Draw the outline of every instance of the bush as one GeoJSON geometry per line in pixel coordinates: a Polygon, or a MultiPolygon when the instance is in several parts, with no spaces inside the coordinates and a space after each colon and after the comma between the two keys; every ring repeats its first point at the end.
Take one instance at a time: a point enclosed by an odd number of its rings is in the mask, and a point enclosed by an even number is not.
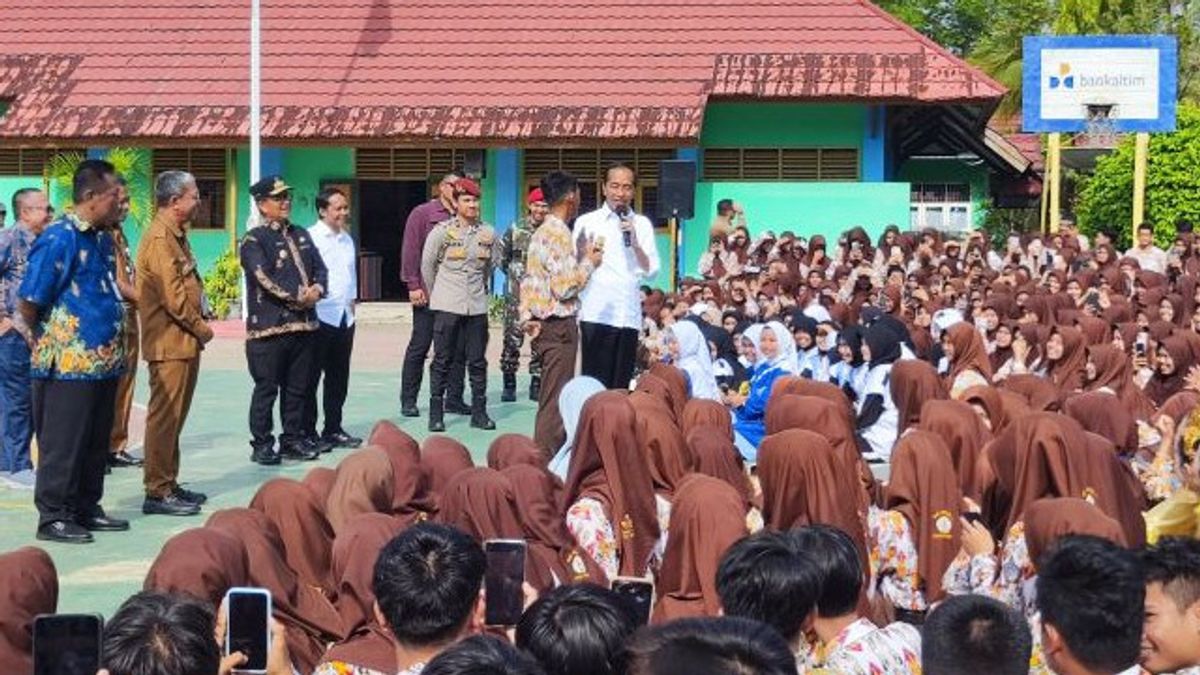
{"type": "MultiPolygon", "coordinates": [[[[1175,238],[1177,222],[1185,220],[1200,224],[1200,107],[1181,102],[1178,111],[1178,127],[1175,133],[1151,135],[1149,147],[1145,221],[1154,224],[1157,244],[1165,250],[1175,238]]],[[[1113,227],[1118,233],[1118,247],[1122,250],[1130,246],[1132,224],[1133,167],[1135,137],[1131,134],[1125,137],[1113,152],[1099,160],[1092,176],[1082,177],[1075,210],[1080,229],[1091,236],[1099,227],[1113,227]]]]}
{"type": "Polygon", "coordinates": [[[239,301],[242,277],[242,272],[239,259],[236,252],[227,249],[217,260],[214,266],[203,278],[204,289],[214,316],[218,319],[225,319],[229,317],[232,309],[239,301]]]}

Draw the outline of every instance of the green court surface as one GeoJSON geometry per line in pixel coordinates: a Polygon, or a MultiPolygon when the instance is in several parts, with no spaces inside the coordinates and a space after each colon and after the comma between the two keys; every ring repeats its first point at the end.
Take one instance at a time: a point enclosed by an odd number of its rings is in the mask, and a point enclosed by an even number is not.
{"type": "MultiPolygon", "coordinates": [[[[219,337],[205,353],[191,414],[181,440],[182,456],[181,482],[188,488],[209,494],[209,501],[201,515],[192,517],[142,516],[142,474],[140,469],[117,469],[107,477],[103,505],[111,516],[131,519],[131,531],[122,533],[96,533],[96,542],[89,545],[69,545],[38,542],[35,538],[36,515],[31,492],[0,488],[0,552],[27,545],[39,545],[51,554],[60,577],[59,612],[99,612],[109,617],[126,597],[139,590],[147,570],[164,541],[178,532],[203,525],[209,514],[224,507],[246,506],[260,484],[278,475],[298,479],[314,466],[333,466],[349,451],[338,450],[312,462],[286,462],[280,467],[262,467],[249,462],[247,412],[252,384],[245,367],[240,336],[219,337]]],[[[407,326],[362,326],[359,330],[345,415],[346,430],[364,437],[376,419],[390,418],[419,440],[426,436],[426,418],[406,419],[397,417],[400,352],[407,339],[407,326]]],[[[526,398],[528,378],[522,373],[519,382],[521,395],[517,403],[499,404],[499,375],[495,365],[500,341],[493,331],[489,360],[492,365],[489,410],[498,427],[493,433],[470,429],[467,417],[447,415],[447,433],[465,443],[479,463],[483,463],[489,442],[503,432],[531,433],[536,406],[526,398]]],[[[142,363],[135,402],[143,407],[149,395],[142,363]]],[[[135,414],[134,439],[141,439],[141,414],[135,414]]],[[[422,393],[420,407],[425,414],[428,400],[422,393]]]]}

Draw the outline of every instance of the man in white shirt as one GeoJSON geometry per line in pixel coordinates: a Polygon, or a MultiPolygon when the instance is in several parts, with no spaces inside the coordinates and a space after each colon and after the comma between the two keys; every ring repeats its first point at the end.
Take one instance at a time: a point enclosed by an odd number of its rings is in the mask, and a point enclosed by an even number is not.
{"type": "Polygon", "coordinates": [[[350,435],[342,428],[342,413],[347,391],[355,329],[354,307],[357,299],[357,259],[354,241],[348,231],[349,202],[345,193],[333,188],[325,188],[316,196],[319,219],[308,231],[328,270],[328,293],[315,306],[320,325],[317,335],[312,382],[308,390],[305,408],[305,429],[310,436],[316,436],[317,410],[316,390],[323,376],[322,407],[324,414],[324,428],[320,438],[322,447],[354,448],[362,444],[361,439],[350,435]]]}
{"type": "Polygon", "coordinates": [[[582,375],[594,377],[610,389],[626,389],[632,377],[642,318],[640,288],[644,280],[657,275],[659,262],[652,224],[648,218],[634,212],[631,207],[636,191],[636,177],[634,171],[626,165],[614,164],[606,169],[604,188],[605,203],[598,209],[581,216],[575,222],[576,241],[593,241],[603,249],[603,261],[593,273],[581,295],[580,328],[582,347],[582,375]]]}
{"type": "Polygon", "coordinates": [[[1138,226],[1136,245],[1126,252],[1126,256],[1137,260],[1142,270],[1150,271],[1165,274],[1168,260],[1166,252],[1154,245],[1154,233],[1153,226],[1148,223],[1143,223],[1138,226]]]}

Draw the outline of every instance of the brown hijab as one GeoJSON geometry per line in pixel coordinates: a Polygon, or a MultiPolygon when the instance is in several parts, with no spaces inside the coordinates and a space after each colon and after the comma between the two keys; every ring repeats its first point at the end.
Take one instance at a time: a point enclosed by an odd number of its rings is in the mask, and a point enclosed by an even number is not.
{"type": "Polygon", "coordinates": [[[1051,335],[1058,334],[1061,338],[1064,346],[1062,358],[1050,364],[1048,372],[1049,379],[1059,388],[1061,394],[1065,395],[1083,389],[1087,360],[1087,342],[1083,334],[1079,329],[1063,326],[1053,328],[1051,335]]]}
{"type": "Polygon", "coordinates": [[[1112,339],[1112,331],[1111,324],[1103,319],[1084,315],[1086,316],[1080,316],[1075,319],[1077,326],[1082,333],[1088,346],[1110,343],[1112,339]]]}
{"type": "Polygon", "coordinates": [[[1068,535],[1090,535],[1100,537],[1122,546],[1127,545],[1119,523],[1106,515],[1097,507],[1080,498],[1049,498],[1037,500],[1030,504],[1025,513],[1025,539],[1030,561],[1036,567],[1044,552],[1050,550],[1058,539],[1068,535]]]}
{"type": "Polygon", "coordinates": [[[855,416],[852,405],[843,391],[835,385],[827,382],[820,382],[807,378],[791,375],[778,377],[773,384],[771,393],[769,397],[768,410],[771,402],[776,400],[785,395],[797,395],[823,399],[835,405],[844,415],[849,424],[853,427],[855,416]]]}
{"type": "Polygon", "coordinates": [[[1036,412],[1057,411],[1060,407],[1060,395],[1059,388],[1051,381],[1041,376],[1030,374],[1023,374],[1007,377],[1001,382],[1000,387],[1020,395],[1027,403],[1031,411],[1036,412]]]}
{"type": "Polygon", "coordinates": [[[1121,404],[1120,400],[1114,395],[1107,392],[1094,391],[1075,395],[1067,399],[1063,405],[1063,412],[1077,421],[1085,430],[1111,439],[1119,450],[1126,453],[1136,451],[1138,446],[1138,432],[1136,420],[1121,404]]]}
{"type": "Polygon", "coordinates": [[[682,420],[681,429],[685,436],[689,435],[692,430],[700,426],[712,426],[718,428],[723,435],[731,439],[733,438],[732,418],[728,408],[718,402],[707,399],[691,399],[685,406],[682,420]]]}
{"type": "Polygon", "coordinates": [[[428,477],[429,489],[438,497],[440,506],[440,494],[456,474],[475,467],[469,451],[461,442],[444,435],[431,435],[425,439],[421,447],[421,468],[428,477]]]}
{"type": "Polygon", "coordinates": [[[996,486],[1005,498],[996,501],[995,508],[1006,507],[1007,517],[996,514],[987,515],[989,521],[1004,522],[1005,531],[1024,517],[1025,509],[1035,500],[1047,497],[1068,497],[1081,495],[1090,483],[1087,465],[1086,438],[1081,428],[1069,418],[1055,413],[1032,413],[1010,424],[989,447],[988,453],[996,479],[996,486]]]}
{"type": "Polygon", "coordinates": [[[285,557],[289,567],[298,574],[301,583],[320,589],[330,598],[336,595],[336,581],[330,570],[334,533],[325,515],[324,510],[311,491],[301,483],[285,478],[275,478],[263,484],[250,502],[250,508],[264,513],[278,529],[283,540],[285,557]]]}
{"type": "Polygon", "coordinates": [[[689,433],[686,440],[696,460],[696,472],[723,480],[733,487],[742,497],[748,508],[755,503],[754,489],[745,470],[742,457],[731,440],[720,435],[718,427],[698,426],[689,433]]]}
{"type": "Polygon", "coordinates": [[[856,479],[846,485],[847,494],[854,494],[859,512],[864,518],[871,502],[870,497],[875,488],[874,477],[859,451],[855,438],[853,426],[845,420],[837,406],[828,400],[807,396],[789,395],[780,396],[769,404],[765,422],[765,430],[768,435],[791,429],[800,429],[820,434],[829,442],[838,454],[840,462],[856,479]]]}
{"type": "Polygon", "coordinates": [[[975,370],[990,382],[992,378],[992,369],[982,337],[979,332],[972,324],[965,322],[959,322],[948,329],[944,338],[954,349],[954,358],[950,366],[950,370],[946,378],[946,383],[953,383],[959,375],[969,370],[975,370]]]}
{"type": "MultiPolygon", "coordinates": [[[[415,440],[397,429],[400,436],[388,435],[389,440],[380,446],[367,446],[376,448],[376,452],[382,450],[392,468],[392,501],[390,512],[405,524],[423,521],[436,511],[436,500],[430,491],[429,478],[421,464],[421,451],[415,440]]],[[[377,430],[389,428],[382,422],[377,425],[377,430]]]]}
{"type": "Polygon", "coordinates": [[[346,629],[347,637],[330,647],[321,662],[339,662],[384,673],[395,673],[398,669],[394,644],[389,634],[375,619],[373,583],[374,567],[380,552],[402,529],[402,524],[389,514],[366,513],[352,517],[333,543],[333,574],[339,581],[336,607],[346,629]]]}
{"type": "Polygon", "coordinates": [[[1028,412],[1029,408],[1024,398],[1011,392],[992,386],[987,387],[973,387],[964,392],[963,401],[969,404],[981,406],[986,414],[993,435],[1000,433],[1012,420],[1028,412]]]}
{"type": "Polygon", "coordinates": [[[441,495],[438,520],[469,534],[481,543],[489,539],[524,539],[523,531],[515,502],[515,496],[511,483],[498,471],[488,468],[472,468],[457,473],[447,484],[441,495]]]}
{"type": "Polygon", "coordinates": [[[968,403],[960,401],[928,401],[922,409],[920,429],[934,434],[945,442],[949,450],[961,492],[975,500],[979,499],[983,486],[979,484],[979,470],[978,465],[983,447],[991,438],[981,420],[968,403]]]}
{"type": "MultiPolygon", "coordinates": [[[[551,571],[560,584],[590,582],[607,586],[608,581],[603,571],[590,557],[579,550],[566,527],[557,503],[557,489],[556,478],[543,469],[524,464],[516,464],[501,471],[512,486],[520,522],[528,547],[529,556],[534,560],[537,568],[551,571]]],[[[549,590],[553,585],[541,587],[534,582],[549,583],[552,579],[528,580],[540,593],[549,590]]]]}
{"type": "Polygon", "coordinates": [[[776,530],[785,530],[812,524],[832,525],[846,532],[853,539],[865,566],[868,560],[863,523],[854,501],[841,498],[856,479],[826,438],[814,432],[797,429],[790,429],[766,436],[760,444],[757,469],[763,493],[763,517],[766,527],[776,530]]]}
{"type": "Polygon", "coordinates": [[[948,448],[937,434],[927,431],[913,431],[900,438],[892,452],[890,479],[886,489],[885,508],[902,514],[909,523],[917,551],[917,565],[926,601],[931,604],[943,598],[942,577],[959,550],[961,535],[960,517],[963,493],[959,487],[959,479],[948,448]]]}
{"type": "Polygon", "coordinates": [[[1115,519],[1123,528],[1126,543],[1133,547],[1140,547],[1145,543],[1146,527],[1142,514],[1149,508],[1143,484],[1134,474],[1128,463],[1118,457],[1114,444],[1108,438],[1088,432],[1083,432],[1086,438],[1084,451],[1086,455],[1085,468],[1087,472],[1087,484],[1079,496],[1093,503],[1107,515],[1115,519]]]}
{"type": "Polygon", "coordinates": [[[689,474],[681,481],[671,513],[669,528],[670,533],[657,583],[658,600],[654,609],[653,622],[660,623],[688,617],[715,617],[720,615],[721,604],[716,585],[717,571],[721,558],[731,545],[747,535],[745,500],[729,485],[718,479],[698,474],[689,474]]]}
{"type": "Polygon", "coordinates": [[[246,548],[241,539],[214,528],[193,528],[169,538],[161,548],[144,581],[144,590],[187,595],[206,602],[214,609],[219,607],[229,588],[250,585],[249,559],[246,548]]]}
{"type": "Polygon", "coordinates": [[[670,501],[682,477],[694,469],[695,460],[681,433],[666,408],[651,401],[633,405],[637,422],[638,444],[649,461],[649,469],[655,491],[670,501]]]}
{"type": "Polygon", "coordinates": [[[1188,390],[1184,390],[1170,397],[1158,410],[1158,415],[1166,415],[1172,417],[1178,424],[1200,404],[1200,392],[1188,390]]]}
{"type": "Polygon", "coordinates": [[[388,420],[380,420],[375,424],[367,438],[366,445],[379,447],[390,453],[409,453],[415,456],[419,456],[419,445],[415,439],[388,420]]]}
{"type": "Polygon", "coordinates": [[[659,538],[656,503],[648,463],[638,445],[636,416],[626,394],[615,391],[597,393],[584,406],[564,488],[564,506],[568,507],[583,497],[596,499],[604,508],[618,540],[621,575],[641,576],[645,574],[652,551],[659,538]]]}
{"type": "Polygon", "coordinates": [[[206,526],[243,540],[248,555],[251,584],[271,591],[274,615],[286,627],[288,647],[294,663],[299,671],[305,673],[311,672],[320,660],[328,644],[345,637],[345,629],[335,607],[319,590],[301,584],[296,574],[286,564],[282,539],[274,524],[262,512],[245,508],[219,510],[208,519],[206,526]]]}
{"type": "Polygon", "coordinates": [[[304,477],[302,482],[313,494],[321,505],[326,504],[330,492],[336,479],[336,473],[335,469],[328,467],[313,467],[304,477]]]}
{"type": "Polygon", "coordinates": [[[537,467],[543,466],[545,462],[539,449],[533,439],[523,434],[511,433],[507,433],[497,436],[490,445],[487,456],[487,467],[497,470],[501,470],[517,464],[527,464],[537,467]]]}
{"type": "Polygon", "coordinates": [[[1089,359],[1095,365],[1096,377],[1087,386],[1088,392],[1106,388],[1114,392],[1121,401],[1123,406],[1139,420],[1149,420],[1153,413],[1153,405],[1141,389],[1137,387],[1132,378],[1130,359],[1122,352],[1110,345],[1102,345],[1089,348],[1089,359]]]}
{"type": "Polygon", "coordinates": [[[1145,387],[1145,394],[1156,407],[1161,406],[1169,398],[1182,390],[1186,383],[1186,376],[1194,362],[1192,350],[1187,340],[1181,337],[1169,337],[1159,342],[1158,350],[1160,354],[1164,351],[1170,355],[1175,367],[1173,373],[1165,376],[1160,374],[1156,367],[1154,373],[1145,387]]]}
{"type": "Polygon", "coordinates": [[[352,516],[373,512],[388,513],[392,511],[394,486],[393,467],[387,455],[376,448],[367,447],[347,455],[338,465],[334,484],[326,504],[326,517],[336,535],[352,516]]]}
{"type": "Polygon", "coordinates": [[[5,608],[0,614],[0,672],[16,674],[33,672],[33,623],[37,615],[56,613],[59,589],[56,569],[49,555],[43,550],[33,547],[23,547],[0,556],[0,607],[5,608]]]}
{"type": "Polygon", "coordinates": [[[914,359],[903,359],[894,363],[891,372],[890,392],[898,414],[898,431],[901,435],[906,429],[919,423],[922,407],[926,401],[949,399],[946,386],[932,365],[925,361],[914,359]]]}
{"type": "Polygon", "coordinates": [[[659,378],[667,384],[669,389],[669,398],[665,401],[673,411],[676,421],[682,418],[684,408],[688,399],[688,386],[686,377],[682,370],[674,366],[662,363],[656,363],[650,367],[648,374],[659,378]]]}

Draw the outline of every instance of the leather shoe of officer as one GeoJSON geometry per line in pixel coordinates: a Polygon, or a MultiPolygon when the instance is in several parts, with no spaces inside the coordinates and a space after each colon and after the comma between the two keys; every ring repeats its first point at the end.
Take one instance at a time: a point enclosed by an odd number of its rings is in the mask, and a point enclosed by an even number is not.
{"type": "Polygon", "coordinates": [[[349,435],[343,429],[331,434],[327,433],[322,437],[324,441],[333,445],[333,447],[346,449],[353,448],[359,448],[362,444],[362,439],[349,435]]]}
{"type": "Polygon", "coordinates": [[[279,465],[281,462],[281,456],[270,446],[254,447],[250,460],[260,465],[267,466],[279,465]]]}
{"type": "Polygon", "coordinates": [[[48,523],[39,527],[35,536],[39,540],[61,543],[68,543],[77,544],[90,543],[94,541],[93,535],[81,526],[71,521],[61,520],[48,523]]]}
{"type": "Polygon", "coordinates": [[[86,517],[81,517],[77,519],[77,524],[85,529],[89,531],[125,531],[129,530],[129,521],[110,517],[102,513],[86,517]]]}
{"type": "Polygon", "coordinates": [[[318,449],[310,445],[304,440],[281,445],[280,451],[279,455],[284,459],[288,459],[304,461],[310,461],[318,459],[321,453],[318,449]]]}

